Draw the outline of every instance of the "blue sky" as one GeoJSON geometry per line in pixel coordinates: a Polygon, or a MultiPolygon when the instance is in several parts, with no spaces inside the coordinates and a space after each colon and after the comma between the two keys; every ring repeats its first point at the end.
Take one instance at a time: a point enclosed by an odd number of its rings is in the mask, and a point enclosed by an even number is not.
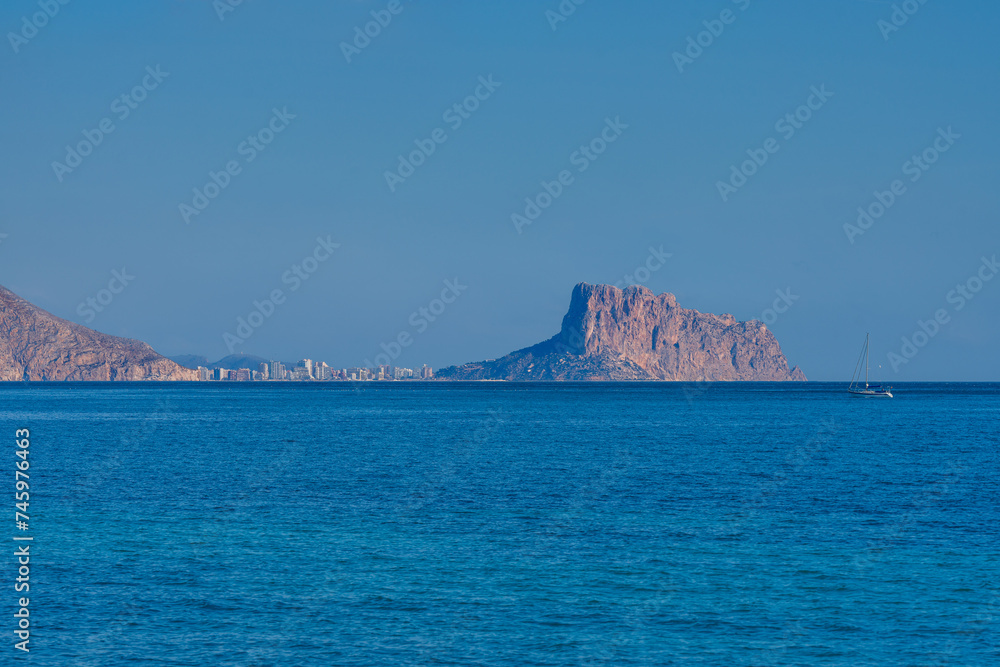
{"type": "Polygon", "coordinates": [[[673,292],[684,307],[767,320],[790,360],[815,380],[847,379],[868,330],[874,355],[889,380],[997,380],[1000,280],[983,282],[970,296],[986,260],[1000,252],[996,179],[999,6],[986,1],[912,3],[893,23],[893,3],[867,0],[673,3],[588,0],[557,22],[560,2],[274,2],[247,0],[223,13],[209,0],[167,0],[139,3],[71,1],[41,20],[39,0],[8,0],[0,9],[5,122],[0,127],[0,283],[49,311],[105,332],[146,340],[162,353],[222,357],[231,350],[287,360],[310,357],[341,367],[361,364],[407,333],[394,364],[443,366],[499,356],[556,334],[574,283],[616,283],[646,264],[653,248],[671,254],[658,270],[638,275],[655,292],[673,292]],[[283,298],[241,344],[223,338],[277,289],[283,298]],[[518,215],[565,171],[573,178],[529,226],[513,224],[518,215]],[[900,195],[861,235],[844,231],[895,182],[900,195]],[[417,143],[435,150],[391,189],[385,177],[417,143]],[[718,183],[762,150],[768,159],[723,199],[718,183]],[[182,212],[212,180],[226,183],[196,216],[182,212]],[[610,120],[619,129],[600,155],[578,152],[600,136],[610,120]],[[68,172],[67,149],[99,137],[101,141],[68,172]],[[385,23],[352,50],[342,47],[378,17],[385,23]],[[677,59],[699,35],[704,47],[678,69],[677,59]],[[905,164],[928,149],[936,161],[924,169],[905,164]],[[101,293],[124,267],[129,284],[101,293]],[[798,111],[794,134],[776,123],[798,111]],[[319,237],[339,247],[315,255],[319,237]],[[434,303],[457,280],[450,304],[434,303]],[[112,300],[89,313],[87,298],[112,300]]]}

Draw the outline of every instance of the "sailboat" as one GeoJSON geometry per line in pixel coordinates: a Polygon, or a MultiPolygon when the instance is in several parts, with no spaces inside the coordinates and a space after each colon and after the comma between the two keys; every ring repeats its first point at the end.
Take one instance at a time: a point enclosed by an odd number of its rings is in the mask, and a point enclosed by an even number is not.
{"type": "Polygon", "coordinates": [[[866,334],[866,340],[849,388],[848,392],[854,395],[873,397],[887,397],[892,398],[891,387],[883,387],[880,385],[869,385],[869,343],[870,335],[866,334]],[[861,386],[859,370],[863,356],[865,367],[864,387],[861,386]]]}

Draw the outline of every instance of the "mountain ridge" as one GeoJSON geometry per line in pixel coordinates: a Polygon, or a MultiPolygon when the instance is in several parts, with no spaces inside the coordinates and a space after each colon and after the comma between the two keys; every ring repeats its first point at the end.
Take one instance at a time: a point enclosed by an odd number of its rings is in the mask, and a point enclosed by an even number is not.
{"type": "Polygon", "coordinates": [[[574,287],[570,305],[559,333],[549,339],[494,360],[449,367],[438,371],[437,378],[449,380],[472,380],[549,381],[572,380],[614,381],[625,380],[702,381],[805,381],[806,377],[799,367],[791,368],[772,333],[760,321],[739,322],[730,314],[714,315],[680,307],[674,295],[667,292],[658,296],[646,287],[634,285],[623,290],[613,286],[581,283],[574,287]]]}
{"type": "Polygon", "coordinates": [[[159,354],[144,342],[104,334],[56,316],[28,302],[0,285],[0,381],[127,381],[150,380],[193,381],[198,379],[197,372],[186,369],[159,354]]]}

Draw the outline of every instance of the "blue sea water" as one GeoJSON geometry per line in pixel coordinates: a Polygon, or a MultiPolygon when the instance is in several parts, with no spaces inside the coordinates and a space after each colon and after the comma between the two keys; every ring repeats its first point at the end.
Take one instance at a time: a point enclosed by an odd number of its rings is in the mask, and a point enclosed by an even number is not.
{"type": "Polygon", "coordinates": [[[1000,547],[998,536],[1000,384],[918,384],[899,386],[892,400],[850,397],[842,384],[523,384],[485,383],[163,384],[14,384],[0,385],[0,424],[9,432],[5,498],[13,505],[14,430],[31,428],[31,653],[14,651],[14,548],[3,560],[4,656],[35,665],[1000,665],[1000,547]]]}

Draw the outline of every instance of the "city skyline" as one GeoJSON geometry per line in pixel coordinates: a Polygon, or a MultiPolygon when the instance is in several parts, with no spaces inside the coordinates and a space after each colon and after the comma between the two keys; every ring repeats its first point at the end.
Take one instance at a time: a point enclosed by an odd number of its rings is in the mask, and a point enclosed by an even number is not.
{"type": "Polygon", "coordinates": [[[334,368],[323,362],[315,362],[310,359],[302,359],[289,369],[284,363],[274,360],[259,363],[257,370],[247,367],[235,369],[217,367],[196,366],[200,381],[225,381],[248,382],[271,381],[379,381],[430,380],[434,379],[433,369],[426,365],[416,370],[408,368],[383,365],[371,368],[361,367],[334,368]]]}

